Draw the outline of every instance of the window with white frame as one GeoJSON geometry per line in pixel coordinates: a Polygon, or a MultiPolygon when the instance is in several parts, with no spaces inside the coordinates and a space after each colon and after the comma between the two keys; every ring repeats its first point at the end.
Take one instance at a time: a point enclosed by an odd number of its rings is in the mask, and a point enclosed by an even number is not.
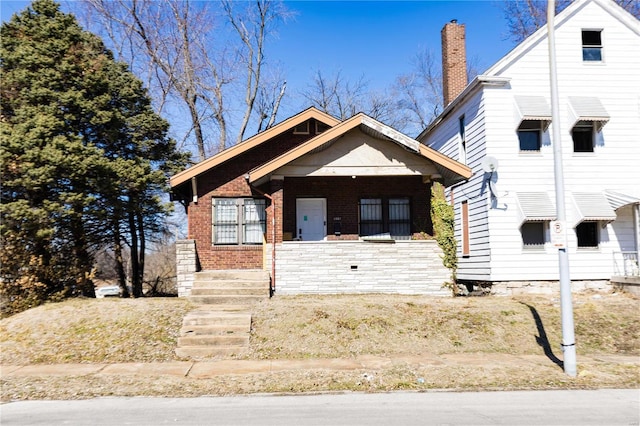
{"type": "Polygon", "coordinates": [[[594,221],[585,221],[577,225],[575,229],[577,240],[578,248],[597,248],[599,245],[599,241],[598,222],[594,221]]]}
{"type": "Polygon", "coordinates": [[[360,236],[368,236],[381,235],[387,232],[390,237],[398,239],[409,238],[411,234],[411,224],[410,201],[408,197],[397,197],[388,199],[376,198],[366,198],[360,199],[359,210],[359,222],[360,236]]]}
{"type": "Polygon", "coordinates": [[[215,198],[213,201],[213,232],[213,243],[216,245],[262,244],[266,227],[266,201],[262,199],[238,198],[215,198]]]}
{"type": "Polygon", "coordinates": [[[540,249],[544,248],[546,237],[545,238],[546,230],[546,226],[545,222],[538,222],[530,221],[524,223],[521,227],[521,231],[523,246],[524,249],[531,250],[540,249]]]}
{"type": "Polygon", "coordinates": [[[602,39],[602,30],[582,30],[582,51],[583,61],[588,62],[597,62],[602,61],[602,52],[603,48],[602,39]]]}
{"type": "Polygon", "coordinates": [[[590,121],[583,121],[581,120],[576,123],[572,130],[572,136],[574,152],[579,153],[594,152],[594,143],[595,131],[594,122],[590,121]]]}
{"type": "Polygon", "coordinates": [[[539,120],[523,120],[518,128],[517,132],[519,141],[519,147],[520,151],[540,151],[541,147],[541,141],[543,125],[543,122],[539,120]]]}

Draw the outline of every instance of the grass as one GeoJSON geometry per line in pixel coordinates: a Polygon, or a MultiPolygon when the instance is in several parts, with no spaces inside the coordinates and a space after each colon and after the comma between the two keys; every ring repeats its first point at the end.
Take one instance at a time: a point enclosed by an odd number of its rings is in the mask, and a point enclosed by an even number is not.
{"type": "MultiPolygon", "coordinates": [[[[391,364],[373,371],[296,371],[196,379],[177,377],[104,376],[38,377],[7,377],[2,379],[2,399],[64,399],[114,395],[194,396],[261,392],[370,391],[448,389],[552,389],[565,388],[640,387],[640,328],[638,299],[623,293],[603,294],[574,294],[574,312],[579,374],[577,378],[569,378],[559,367],[561,332],[558,296],[439,298],[416,296],[372,295],[332,296],[278,296],[257,304],[254,309],[250,349],[238,358],[258,359],[351,358],[372,355],[390,358],[391,364]],[[408,356],[427,356],[444,362],[425,365],[404,361],[408,356]],[[592,361],[604,355],[625,355],[628,362],[592,361]],[[508,354],[531,360],[522,365],[502,362],[508,354]]],[[[187,299],[79,299],[46,305],[0,320],[0,364],[69,363],[164,362],[177,360],[174,351],[183,315],[194,307],[187,299]]]]}

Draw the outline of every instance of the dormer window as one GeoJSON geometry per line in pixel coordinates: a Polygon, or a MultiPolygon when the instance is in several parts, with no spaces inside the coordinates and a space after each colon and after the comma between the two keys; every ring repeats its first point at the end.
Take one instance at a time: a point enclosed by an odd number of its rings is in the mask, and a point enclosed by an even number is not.
{"type": "Polygon", "coordinates": [[[310,134],[310,125],[309,121],[305,121],[305,122],[299,124],[295,126],[293,130],[293,134],[306,135],[310,134]]]}
{"type": "Polygon", "coordinates": [[[326,124],[319,121],[316,121],[315,124],[315,134],[318,134],[322,133],[330,128],[330,126],[326,124]]]}
{"type": "Polygon", "coordinates": [[[588,62],[598,62],[602,61],[602,51],[603,47],[602,42],[602,30],[582,30],[582,51],[583,61],[588,62]]]}

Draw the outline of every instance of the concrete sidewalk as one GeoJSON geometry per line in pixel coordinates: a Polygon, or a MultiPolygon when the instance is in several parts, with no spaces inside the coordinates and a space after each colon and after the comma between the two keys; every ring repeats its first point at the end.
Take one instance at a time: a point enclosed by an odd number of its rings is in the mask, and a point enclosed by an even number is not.
{"type": "MultiPolygon", "coordinates": [[[[56,364],[12,365],[0,365],[0,376],[4,378],[34,376],[88,376],[93,375],[110,376],[141,375],[153,377],[162,376],[174,376],[198,379],[204,379],[221,375],[266,374],[287,371],[314,370],[338,371],[359,370],[377,371],[397,365],[410,365],[418,367],[431,366],[465,366],[504,367],[508,365],[529,368],[544,366],[553,366],[554,362],[544,355],[478,354],[463,353],[459,354],[399,356],[395,357],[361,356],[348,359],[262,360],[231,360],[227,359],[204,361],[186,361],[139,363],[56,364]]],[[[640,365],[640,356],[603,355],[588,357],[578,357],[579,366],[586,367],[602,364],[640,365]]]]}

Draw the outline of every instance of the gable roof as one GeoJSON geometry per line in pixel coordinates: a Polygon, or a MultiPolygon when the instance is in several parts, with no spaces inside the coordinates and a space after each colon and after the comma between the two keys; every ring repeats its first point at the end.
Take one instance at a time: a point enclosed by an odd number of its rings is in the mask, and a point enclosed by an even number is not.
{"type": "MultiPolygon", "coordinates": [[[[556,28],[562,25],[579,11],[589,4],[594,3],[600,6],[603,10],[611,15],[638,35],[640,35],[640,22],[632,15],[612,0],[575,0],[568,6],[554,17],[554,27],[556,28]]],[[[544,25],[523,41],[487,70],[484,75],[498,75],[511,64],[519,59],[528,50],[546,39],[548,34],[547,25],[544,25]]]]}
{"type": "MultiPolygon", "coordinates": [[[[432,121],[416,138],[421,141],[449,115],[470,94],[482,86],[497,86],[509,84],[510,78],[499,74],[525,54],[529,49],[545,40],[547,36],[547,25],[544,25],[515,47],[481,75],[476,76],[458,96],[444,108],[441,114],[432,121]]],[[[590,3],[598,4],[602,9],[610,14],[635,33],[640,35],[640,22],[631,14],[617,4],[612,0],[575,0],[568,6],[554,17],[554,27],[557,28],[590,3]]]]}
{"type": "Polygon", "coordinates": [[[375,137],[389,140],[416,154],[433,162],[447,184],[451,184],[471,177],[472,173],[470,168],[426,146],[396,130],[370,117],[363,113],[359,113],[315,137],[249,172],[249,182],[254,183],[280,168],[320,147],[333,141],[350,131],[358,127],[368,134],[375,137]]]}
{"type": "Polygon", "coordinates": [[[334,126],[341,122],[333,117],[313,107],[311,107],[303,111],[262,132],[255,135],[246,140],[215,155],[183,171],[178,173],[170,178],[170,186],[175,187],[180,185],[201,174],[206,172],[212,168],[221,164],[279,135],[304,122],[312,118],[329,126],[334,126]]]}

